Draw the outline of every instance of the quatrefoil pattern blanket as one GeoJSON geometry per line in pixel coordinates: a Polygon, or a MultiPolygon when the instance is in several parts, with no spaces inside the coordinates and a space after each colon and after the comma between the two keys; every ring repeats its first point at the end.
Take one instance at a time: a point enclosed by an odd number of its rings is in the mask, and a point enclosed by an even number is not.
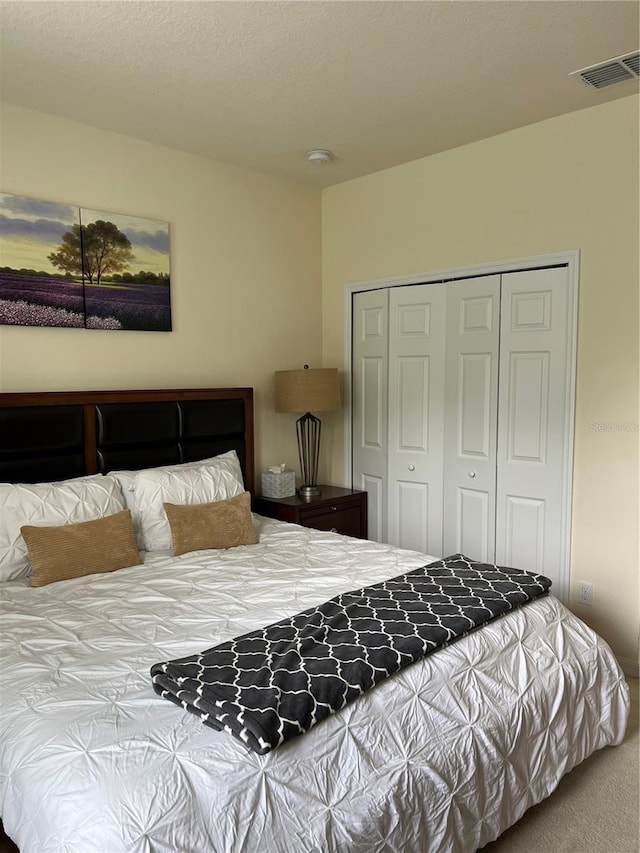
{"type": "Polygon", "coordinates": [[[502,615],[547,593],[552,583],[548,578],[516,569],[475,562],[458,553],[386,581],[335,596],[327,602],[198,654],[153,665],[151,675],[155,692],[199,716],[208,726],[231,733],[256,753],[265,754],[291,738],[306,731],[395,672],[502,615]]]}

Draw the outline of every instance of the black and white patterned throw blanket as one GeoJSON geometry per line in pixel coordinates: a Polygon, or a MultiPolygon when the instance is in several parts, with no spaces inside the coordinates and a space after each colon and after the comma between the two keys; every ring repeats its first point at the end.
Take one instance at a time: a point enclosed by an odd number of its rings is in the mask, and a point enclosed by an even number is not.
{"type": "Polygon", "coordinates": [[[200,717],[206,725],[229,732],[259,754],[265,754],[287,740],[307,730],[391,674],[511,610],[547,593],[551,583],[548,578],[514,569],[476,562],[457,554],[388,580],[337,596],[318,606],[195,655],[154,665],[151,670],[154,691],[200,717]]]}

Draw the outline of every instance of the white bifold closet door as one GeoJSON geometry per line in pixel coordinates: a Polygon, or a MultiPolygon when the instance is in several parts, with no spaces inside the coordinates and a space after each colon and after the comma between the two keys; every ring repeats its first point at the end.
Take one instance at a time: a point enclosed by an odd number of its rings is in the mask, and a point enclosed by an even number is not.
{"type": "Polygon", "coordinates": [[[504,274],[502,278],[500,369],[498,421],[496,528],[496,562],[546,574],[554,580],[568,530],[567,471],[572,452],[572,442],[566,425],[569,382],[570,346],[567,271],[564,267],[504,274]]]}
{"type": "Polygon", "coordinates": [[[443,423],[445,316],[446,288],[441,284],[391,288],[390,294],[389,319],[388,471],[388,542],[396,546],[431,553],[439,553],[442,541],[443,507],[443,423]]]}
{"type": "Polygon", "coordinates": [[[353,304],[352,325],[353,358],[352,363],[352,450],[353,487],[368,492],[368,534],[370,539],[380,542],[388,541],[387,477],[388,395],[388,317],[389,289],[380,289],[357,294],[353,304]]]}
{"type": "Polygon", "coordinates": [[[479,560],[493,562],[495,551],[496,527],[497,438],[500,305],[500,275],[495,275],[447,283],[446,350],[444,424],[443,490],[444,510],[442,550],[444,554],[463,553],[479,560]]]}
{"type": "Polygon", "coordinates": [[[473,559],[512,565],[564,579],[564,568],[558,564],[565,555],[569,521],[566,515],[567,464],[572,451],[567,428],[567,408],[570,332],[566,266],[465,279],[439,284],[401,286],[353,294],[353,484],[369,492],[369,537],[439,556],[461,551],[473,559]]]}

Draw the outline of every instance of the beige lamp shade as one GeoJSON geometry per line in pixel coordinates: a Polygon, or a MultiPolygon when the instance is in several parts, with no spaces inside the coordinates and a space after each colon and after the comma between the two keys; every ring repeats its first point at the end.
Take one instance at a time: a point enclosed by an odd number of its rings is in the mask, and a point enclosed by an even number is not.
{"type": "Polygon", "coordinates": [[[329,411],[339,409],[341,404],[337,368],[325,368],[315,369],[305,368],[303,369],[275,372],[275,412],[292,413],[299,413],[329,411]]]}

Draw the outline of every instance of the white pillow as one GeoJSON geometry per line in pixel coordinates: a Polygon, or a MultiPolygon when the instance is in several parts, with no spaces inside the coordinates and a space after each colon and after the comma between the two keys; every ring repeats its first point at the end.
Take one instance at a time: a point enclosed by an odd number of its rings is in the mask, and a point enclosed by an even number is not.
{"type": "Polygon", "coordinates": [[[0,582],[26,577],[31,572],[26,544],[20,532],[22,525],[53,526],[95,520],[121,511],[126,508],[123,494],[119,483],[116,478],[99,474],[62,481],[33,484],[18,484],[0,483],[0,582]]]}
{"type": "Polygon", "coordinates": [[[129,503],[138,537],[139,548],[149,551],[167,551],[171,549],[171,533],[162,503],[183,504],[209,503],[234,497],[244,492],[242,472],[236,452],[233,450],[207,460],[144,470],[136,473],[134,480],[134,501],[129,503]]]}
{"type": "MultiPolygon", "coordinates": [[[[120,484],[122,492],[124,497],[126,508],[131,510],[133,519],[135,508],[135,478],[138,472],[126,470],[110,471],[109,475],[116,479],[120,484]]],[[[134,529],[135,531],[135,522],[134,529]]]]}
{"type": "Polygon", "coordinates": [[[133,470],[120,470],[110,471],[109,475],[117,479],[121,486],[127,508],[131,510],[134,525],[134,529],[137,533],[138,526],[136,520],[138,516],[135,499],[135,487],[136,477],[149,471],[161,471],[168,472],[188,468],[194,468],[209,465],[215,461],[218,457],[210,457],[206,459],[156,467],[147,469],[133,470]]]}

